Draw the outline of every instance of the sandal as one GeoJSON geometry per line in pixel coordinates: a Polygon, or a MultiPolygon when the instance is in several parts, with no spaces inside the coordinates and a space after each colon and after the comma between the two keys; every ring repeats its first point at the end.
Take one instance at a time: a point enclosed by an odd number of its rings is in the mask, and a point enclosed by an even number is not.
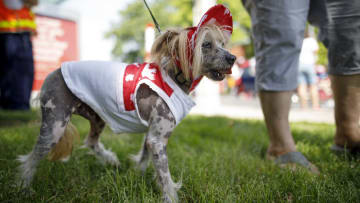
{"type": "Polygon", "coordinates": [[[330,148],[331,151],[337,154],[344,154],[349,153],[351,155],[356,156],[354,155],[359,155],[360,153],[360,147],[348,148],[339,146],[335,144],[333,144],[330,148]]]}
{"type": "Polygon", "coordinates": [[[295,151],[293,152],[289,152],[287,153],[276,157],[272,156],[267,156],[268,159],[272,160],[278,165],[281,167],[291,166],[292,169],[295,169],[298,165],[303,167],[307,169],[311,172],[315,174],[319,174],[319,171],[316,166],[309,162],[306,158],[301,152],[295,151]]]}

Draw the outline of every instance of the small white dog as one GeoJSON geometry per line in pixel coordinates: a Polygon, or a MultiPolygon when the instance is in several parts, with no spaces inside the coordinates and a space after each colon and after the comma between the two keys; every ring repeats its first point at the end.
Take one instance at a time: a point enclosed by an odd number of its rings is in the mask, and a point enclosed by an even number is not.
{"type": "Polygon", "coordinates": [[[106,149],[98,140],[106,122],[115,133],[147,132],[140,152],[133,158],[141,170],[145,170],[151,156],[157,175],[159,185],[163,193],[163,201],[168,202],[177,201],[177,191],[181,185],[174,183],[169,172],[166,148],[168,140],[175,127],[187,114],[195,104],[188,95],[196,86],[203,76],[218,81],[223,80],[226,74],[230,73],[236,58],[223,48],[232,34],[232,17],[229,10],[222,5],[216,5],[208,10],[202,18],[198,26],[184,29],[174,29],[168,30],[159,36],[153,44],[151,54],[153,63],[135,64],[90,61],[86,62],[71,62],[62,64],[61,68],[50,74],[45,81],[41,90],[40,97],[42,116],[42,123],[38,140],[31,154],[19,157],[22,184],[26,187],[30,185],[38,163],[42,159],[51,151],[61,155],[55,157],[60,158],[70,155],[71,147],[64,150],[61,144],[72,136],[64,136],[68,126],[72,114],[78,114],[89,120],[91,125],[90,133],[85,143],[92,150],[99,159],[114,165],[118,165],[119,161],[114,153],[106,149]]]}

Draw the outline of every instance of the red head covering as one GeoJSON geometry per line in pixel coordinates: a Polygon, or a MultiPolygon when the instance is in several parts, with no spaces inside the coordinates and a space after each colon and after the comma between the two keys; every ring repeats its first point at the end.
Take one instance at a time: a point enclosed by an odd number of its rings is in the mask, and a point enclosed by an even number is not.
{"type": "MultiPolygon", "coordinates": [[[[223,31],[225,36],[230,37],[232,33],[233,29],[233,23],[232,16],[229,10],[223,5],[221,3],[210,8],[202,17],[199,23],[196,27],[190,27],[186,29],[189,30],[188,35],[188,58],[190,62],[190,64],[192,64],[193,58],[193,52],[195,48],[196,44],[196,39],[199,31],[203,26],[208,25],[215,25],[220,27],[223,31]]],[[[202,75],[198,78],[193,78],[192,72],[190,75],[193,82],[191,86],[190,91],[192,91],[200,81],[202,79],[202,75]]],[[[177,65],[180,66],[180,62],[176,61],[177,65]]]]}
{"type": "Polygon", "coordinates": [[[229,10],[223,5],[221,3],[210,8],[202,17],[199,23],[196,27],[194,27],[186,28],[189,30],[188,35],[188,39],[190,51],[193,51],[195,48],[196,36],[197,38],[198,33],[202,26],[207,25],[216,25],[220,27],[223,31],[225,36],[229,37],[231,36],[233,29],[233,23],[232,16],[229,10]]]}

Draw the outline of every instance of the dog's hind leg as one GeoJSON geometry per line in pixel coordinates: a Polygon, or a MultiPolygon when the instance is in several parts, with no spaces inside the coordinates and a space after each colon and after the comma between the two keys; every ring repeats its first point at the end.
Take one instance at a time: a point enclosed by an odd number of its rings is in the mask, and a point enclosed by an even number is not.
{"type": "Polygon", "coordinates": [[[27,155],[19,156],[18,160],[21,162],[20,169],[22,183],[24,187],[28,187],[30,183],[36,170],[36,167],[39,161],[45,157],[56,144],[64,133],[66,126],[71,116],[64,117],[57,120],[55,116],[50,113],[50,115],[43,116],[43,118],[46,121],[42,123],[39,136],[36,144],[32,152],[27,155]]]}
{"type": "Polygon", "coordinates": [[[92,110],[89,106],[84,103],[82,103],[76,110],[74,113],[80,115],[89,120],[91,129],[87,138],[85,141],[85,145],[91,149],[94,153],[97,158],[103,163],[108,163],[112,165],[118,166],[120,164],[117,157],[116,156],[113,152],[104,148],[103,144],[99,141],[99,137],[105,126],[105,122],[99,117],[97,113],[92,110]]]}
{"type": "Polygon", "coordinates": [[[40,96],[40,100],[42,115],[42,120],[39,137],[31,153],[27,155],[21,156],[17,159],[22,163],[19,167],[20,171],[21,184],[25,187],[29,186],[36,170],[36,167],[39,161],[45,157],[61,138],[70,119],[73,110],[77,102],[76,98],[66,86],[61,74],[60,69],[50,74],[45,81],[41,90],[40,96]]]}

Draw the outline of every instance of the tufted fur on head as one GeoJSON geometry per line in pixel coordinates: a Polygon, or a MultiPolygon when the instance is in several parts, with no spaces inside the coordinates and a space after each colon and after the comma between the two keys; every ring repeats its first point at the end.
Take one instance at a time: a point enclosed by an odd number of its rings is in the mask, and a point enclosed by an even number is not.
{"type": "Polygon", "coordinates": [[[226,44],[229,39],[222,31],[221,27],[213,25],[208,25],[201,27],[197,36],[194,50],[190,50],[189,45],[188,35],[189,29],[176,28],[168,29],[163,33],[158,36],[153,44],[151,51],[151,61],[159,65],[167,71],[173,69],[176,74],[180,69],[183,73],[186,80],[191,80],[191,77],[196,78],[204,74],[203,59],[204,61],[204,54],[202,50],[202,46],[205,40],[210,41],[214,44],[226,44]],[[180,68],[176,63],[177,59],[180,63],[180,68]]]}

